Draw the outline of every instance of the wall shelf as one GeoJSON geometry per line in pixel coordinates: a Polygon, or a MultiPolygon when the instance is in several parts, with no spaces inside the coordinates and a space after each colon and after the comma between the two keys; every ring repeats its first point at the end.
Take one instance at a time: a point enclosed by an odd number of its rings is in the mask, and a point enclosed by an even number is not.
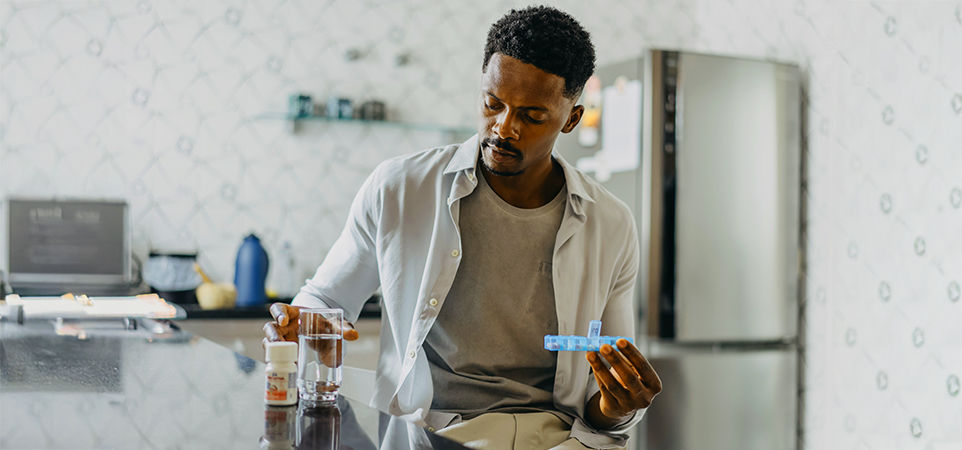
{"type": "Polygon", "coordinates": [[[350,125],[368,125],[378,127],[391,127],[411,130],[440,132],[449,133],[456,136],[463,136],[467,137],[476,133],[476,129],[460,126],[449,126],[438,124],[401,122],[397,121],[383,120],[349,119],[343,119],[312,115],[308,116],[299,116],[282,113],[264,113],[254,117],[255,120],[281,120],[290,122],[294,130],[301,122],[315,122],[350,125]]]}

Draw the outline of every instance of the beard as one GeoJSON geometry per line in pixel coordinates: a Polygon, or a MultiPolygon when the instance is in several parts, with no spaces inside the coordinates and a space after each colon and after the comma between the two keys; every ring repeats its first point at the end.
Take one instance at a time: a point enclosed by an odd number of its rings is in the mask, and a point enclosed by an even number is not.
{"type": "Polygon", "coordinates": [[[498,170],[492,167],[487,163],[482,155],[480,159],[482,164],[487,171],[495,175],[506,177],[521,175],[525,170],[511,171],[504,171],[498,170]]]}
{"type": "Polygon", "coordinates": [[[498,149],[506,153],[517,155],[516,157],[519,161],[523,158],[522,153],[513,147],[510,143],[496,139],[486,139],[481,144],[482,150],[479,158],[484,168],[489,172],[495,175],[507,177],[516,176],[524,173],[524,169],[513,171],[508,171],[495,169],[492,165],[488,163],[485,157],[483,149],[487,147],[493,150],[498,149]]]}

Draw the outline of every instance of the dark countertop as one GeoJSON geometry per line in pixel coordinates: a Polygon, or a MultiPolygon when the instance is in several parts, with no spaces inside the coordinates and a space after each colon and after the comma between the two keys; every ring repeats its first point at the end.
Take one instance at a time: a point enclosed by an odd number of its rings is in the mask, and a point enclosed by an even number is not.
{"type": "MultiPolygon", "coordinates": [[[[77,324],[81,329],[62,326],[58,335],[52,321],[34,321],[21,325],[0,320],[0,448],[370,448],[400,448],[396,441],[428,443],[426,448],[464,448],[408,423],[391,429],[405,429],[406,436],[379,437],[379,427],[397,419],[373,409],[358,400],[341,396],[336,407],[321,408],[264,406],[264,364],[231,351],[208,340],[177,329],[158,333],[156,327],[142,326],[130,331],[110,322],[77,324]]],[[[344,386],[362,382],[345,375],[344,386]]],[[[362,386],[353,386],[354,392],[371,390],[362,386]]]]}
{"type": "MultiPolygon", "coordinates": [[[[187,312],[187,319],[254,319],[259,318],[268,319],[272,318],[269,310],[270,305],[275,302],[289,303],[294,299],[290,298],[276,298],[272,299],[268,299],[268,303],[262,306],[207,310],[203,309],[196,303],[177,303],[187,312]]],[[[361,312],[360,317],[365,318],[376,318],[380,317],[380,296],[376,295],[368,299],[361,312]]]]}

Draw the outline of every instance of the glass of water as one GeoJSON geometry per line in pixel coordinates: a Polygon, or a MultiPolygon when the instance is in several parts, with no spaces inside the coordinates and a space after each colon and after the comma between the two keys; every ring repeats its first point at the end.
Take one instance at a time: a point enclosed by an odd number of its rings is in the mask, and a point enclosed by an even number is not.
{"type": "Polygon", "coordinates": [[[305,401],[322,403],[335,402],[342,379],[342,343],[344,322],[343,317],[343,310],[334,308],[321,308],[319,309],[301,309],[299,316],[299,332],[297,384],[300,398],[305,401]]]}

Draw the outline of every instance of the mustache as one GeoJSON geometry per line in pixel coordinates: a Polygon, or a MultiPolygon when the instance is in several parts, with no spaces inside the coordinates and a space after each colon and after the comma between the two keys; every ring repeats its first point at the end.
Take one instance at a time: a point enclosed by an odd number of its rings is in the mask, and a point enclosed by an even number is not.
{"type": "Polygon", "coordinates": [[[522,153],[516,148],[507,140],[492,138],[488,138],[483,141],[483,145],[490,147],[494,147],[503,152],[511,154],[519,158],[522,157],[522,153]]]}

